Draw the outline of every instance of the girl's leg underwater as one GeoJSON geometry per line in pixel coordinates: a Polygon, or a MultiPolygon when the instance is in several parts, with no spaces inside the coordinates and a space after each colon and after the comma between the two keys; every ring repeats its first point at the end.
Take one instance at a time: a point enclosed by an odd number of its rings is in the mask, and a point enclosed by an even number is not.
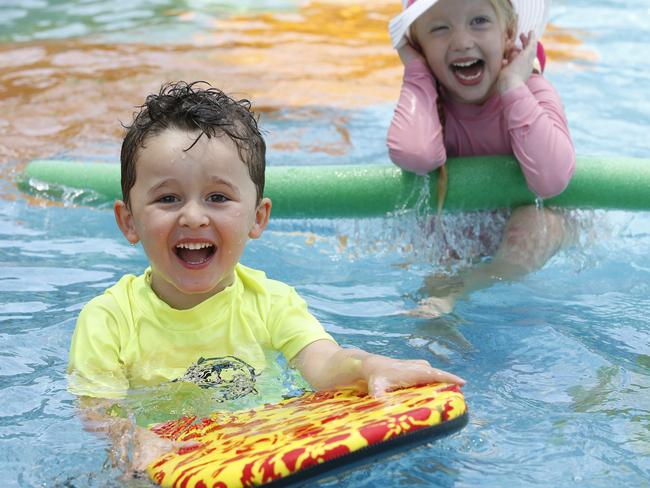
{"type": "Polygon", "coordinates": [[[436,317],[452,311],[456,300],[473,291],[491,286],[495,282],[515,280],[541,268],[565,243],[567,234],[564,216],[550,209],[525,206],[514,210],[507,223],[502,240],[493,258],[488,262],[482,263],[463,272],[453,279],[452,286],[448,277],[443,283],[435,279],[427,280],[427,287],[430,296],[422,300],[416,309],[412,310],[409,314],[424,317],[436,317]]]}

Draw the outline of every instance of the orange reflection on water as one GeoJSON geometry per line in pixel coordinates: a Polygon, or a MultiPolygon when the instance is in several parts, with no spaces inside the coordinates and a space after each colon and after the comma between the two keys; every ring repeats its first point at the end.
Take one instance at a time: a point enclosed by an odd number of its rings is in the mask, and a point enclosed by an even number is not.
{"type": "Polygon", "coordinates": [[[550,61],[566,62],[579,61],[592,63],[598,60],[597,52],[586,49],[581,38],[585,38],[586,34],[582,32],[573,32],[553,25],[549,25],[546,30],[542,40],[548,57],[550,61]]]}
{"type": "MultiPolygon", "coordinates": [[[[302,4],[296,12],[264,13],[236,16],[215,22],[212,31],[203,32],[183,45],[102,42],[97,37],[0,45],[0,162],[0,178],[5,178],[32,158],[63,156],[117,159],[122,131],[120,121],[129,121],[135,106],[142,102],[144,95],[158,90],[162,82],[173,80],[205,80],[236,96],[253,99],[255,109],[269,117],[282,117],[305,121],[288,125],[293,127],[273,148],[280,151],[318,152],[343,157],[351,147],[348,120],[335,109],[354,109],[397,101],[403,69],[395,52],[391,49],[387,29],[388,20],[400,10],[398,0],[378,0],[371,2],[323,0],[302,4]],[[325,120],[334,129],[320,140],[303,143],[304,127],[312,119],[325,120]]],[[[544,41],[550,61],[591,60],[596,58],[584,50],[579,39],[567,32],[550,26],[544,41]]],[[[179,22],[192,22],[194,12],[175,12],[179,22]]]]}
{"type": "Polygon", "coordinates": [[[388,21],[395,12],[396,1],[384,0],[350,5],[350,2],[313,2],[305,4],[295,13],[265,13],[256,15],[236,16],[215,22],[214,31],[202,33],[194,40],[203,47],[221,47],[212,51],[212,60],[246,68],[246,74],[255,80],[251,87],[253,98],[266,105],[287,107],[298,106],[330,106],[346,108],[371,105],[391,100],[398,95],[401,72],[397,55],[391,50],[387,29],[388,21]]]}

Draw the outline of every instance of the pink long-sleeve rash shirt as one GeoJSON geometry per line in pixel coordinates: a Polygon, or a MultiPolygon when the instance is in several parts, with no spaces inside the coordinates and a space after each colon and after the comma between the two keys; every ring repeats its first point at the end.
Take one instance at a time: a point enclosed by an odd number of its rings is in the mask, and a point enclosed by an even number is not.
{"type": "Polygon", "coordinates": [[[530,190],[542,198],[554,196],[562,192],[569,183],[575,169],[575,152],[559,95],[549,82],[541,75],[532,74],[524,85],[508,91],[502,95],[496,94],[481,105],[466,104],[444,99],[445,123],[444,136],[437,109],[438,96],[435,80],[425,61],[417,59],[410,62],[406,67],[401,93],[388,134],[388,147],[391,160],[401,168],[423,175],[445,164],[447,157],[507,154],[514,154],[520,165],[530,190]]]}

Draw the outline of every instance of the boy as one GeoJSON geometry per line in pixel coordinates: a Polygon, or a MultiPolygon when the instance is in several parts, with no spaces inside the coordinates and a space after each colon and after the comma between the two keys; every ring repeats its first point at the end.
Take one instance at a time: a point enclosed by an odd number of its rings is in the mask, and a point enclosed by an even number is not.
{"type": "Polygon", "coordinates": [[[69,359],[70,391],[84,397],[85,415],[90,429],[107,433],[123,457],[130,432],[134,432],[132,468],[140,470],[165,451],[179,446],[125,420],[105,414],[110,399],[124,398],[129,390],[176,381],[192,381],[202,388],[221,388],[229,381],[221,376],[225,368],[234,371],[261,371],[267,367],[268,352],[279,350],[315,389],[326,389],[356,383],[376,396],[391,388],[434,382],[465,383],[461,378],[432,368],[426,361],[402,361],[339,346],[308,311],[305,303],[292,288],[238,263],[248,240],[259,238],[267,225],[272,202],[264,196],[265,145],[248,101],[235,101],[218,90],[181,82],[164,86],[158,94],[149,95],[125,135],[121,153],[122,189],[123,199],[114,203],[115,218],[120,229],[131,245],[141,242],[151,265],[141,276],[128,275],[82,308],[73,337],[69,359]]]}

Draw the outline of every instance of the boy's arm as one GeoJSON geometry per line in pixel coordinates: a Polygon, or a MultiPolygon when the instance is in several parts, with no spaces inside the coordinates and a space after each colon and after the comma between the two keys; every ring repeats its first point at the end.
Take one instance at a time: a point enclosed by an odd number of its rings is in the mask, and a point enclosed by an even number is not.
{"type": "Polygon", "coordinates": [[[84,396],[100,398],[121,398],[125,396],[129,388],[129,382],[120,351],[125,332],[120,330],[121,317],[115,315],[117,308],[108,296],[103,295],[92,300],[84,306],[78,317],[72,338],[68,358],[68,391],[80,397],[84,396]]]}
{"type": "Polygon", "coordinates": [[[345,349],[328,340],[318,340],[303,348],[291,362],[315,389],[321,390],[354,385],[364,388],[373,396],[379,396],[387,391],[403,387],[440,382],[464,385],[465,381],[457,376],[431,367],[426,360],[399,360],[379,355],[371,354],[359,349],[345,349]]]}
{"type": "MultiPolygon", "coordinates": [[[[424,58],[419,55],[405,59],[405,65],[404,77],[399,100],[392,119],[387,138],[387,143],[391,160],[403,169],[423,175],[436,169],[446,162],[447,156],[443,138],[443,130],[438,113],[437,103],[438,95],[436,88],[436,82],[424,58]]],[[[411,47],[412,52],[417,52],[411,47]]]]}
{"type": "Polygon", "coordinates": [[[85,430],[91,432],[105,436],[111,443],[110,454],[113,465],[121,469],[125,477],[129,478],[133,476],[134,472],[146,470],[148,465],[164,454],[171,451],[194,446],[195,442],[180,442],[162,438],[146,428],[137,425],[131,419],[111,414],[111,410],[121,410],[112,400],[87,397],[80,397],[79,402],[79,414],[85,430]]]}

